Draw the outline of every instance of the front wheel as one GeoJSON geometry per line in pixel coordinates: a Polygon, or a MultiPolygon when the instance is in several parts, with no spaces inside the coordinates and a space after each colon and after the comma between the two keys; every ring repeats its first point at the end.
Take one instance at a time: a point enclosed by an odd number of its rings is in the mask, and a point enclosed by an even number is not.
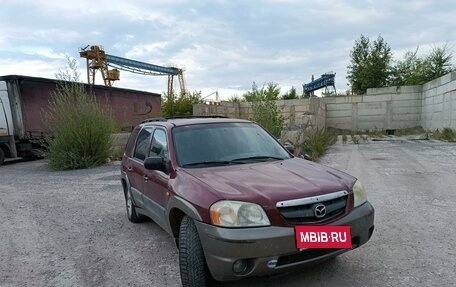
{"type": "Polygon", "coordinates": [[[207,286],[212,279],[209,273],[206,263],[202,247],[195,224],[192,218],[185,216],[181,223],[179,233],[179,262],[181,279],[183,287],[200,287],[207,286]]]}

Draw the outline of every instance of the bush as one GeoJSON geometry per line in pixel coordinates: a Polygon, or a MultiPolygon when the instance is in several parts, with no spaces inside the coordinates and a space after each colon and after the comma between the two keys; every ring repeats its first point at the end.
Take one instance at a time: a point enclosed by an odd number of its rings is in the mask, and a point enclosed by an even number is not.
{"type": "Polygon", "coordinates": [[[253,113],[252,120],[259,124],[275,137],[280,138],[285,124],[285,120],[275,102],[278,98],[280,93],[280,89],[276,83],[270,83],[266,86],[259,88],[253,82],[252,89],[243,95],[244,100],[252,103],[252,111],[253,113]]]}
{"type": "Polygon", "coordinates": [[[448,141],[456,141],[456,131],[450,128],[444,128],[442,134],[444,139],[448,141]]]}
{"type": "Polygon", "coordinates": [[[352,132],[351,137],[352,142],[355,144],[359,144],[360,136],[357,135],[352,132]]]}
{"type": "Polygon", "coordinates": [[[455,142],[456,140],[456,131],[452,129],[447,127],[442,130],[442,132],[441,133],[438,129],[433,132],[433,137],[436,139],[441,140],[445,140],[451,142],[455,142]]]}
{"type": "Polygon", "coordinates": [[[302,141],[299,145],[301,149],[301,153],[308,154],[310,155],[313,161],[317,161],[320,157],[324,155],[331,144],[332,145],[338,139],[334,134],[324,130],[318,131],[314,131],[310,131],[303,135],[304,139],[302,141]]]}
{"type": "Polygon", "coordinates": [[[263,101],[256,101],[252,102],[253,120],[254,121],[259,124],[268,131],[276,138],[280,138],[285,123],[285,119],[280,113],[275,101],[271,100],[267,100],[263,101]]]}
{"type": "Polygon", "coordinates": [[[111,133],[114,127],[114,122],[111,117],[109,112],[106,112],[96,101],[94,96],[86,93],[83,84],[77,82],[79,78],[79,74],[77,72],[76,61],[69,61],[70,69],[57,75],[59,81],[55,90],[51,96],[49,111],[46,115],[46,120],[49,126],[50,135],[47,139],[47,146],[48,150],[45,155],[49,162],[50,167],[57,170],[61,170],[87,168],[97,166],[105,163],[109,156],[112,148],[111,137],[111,133]]]}
{"type": "Polygon", "coordinates": [[[194,91],[192,94],[188,93],[184,95],[183,94],[179,95],[174,94],[170,96],[170,95],[165,94],[164,99],[162,103],[162,114],[164,117],[183,116],[191,116],[193,113],[193,105],[203,103],[201,95],[201,91],[194,91]]]}
{"type": "Polygon", "coordinates": [[[346,144],[347,142],[347,135],[345,134],[342,135],[342,140],[343,144],[346,144]]]}

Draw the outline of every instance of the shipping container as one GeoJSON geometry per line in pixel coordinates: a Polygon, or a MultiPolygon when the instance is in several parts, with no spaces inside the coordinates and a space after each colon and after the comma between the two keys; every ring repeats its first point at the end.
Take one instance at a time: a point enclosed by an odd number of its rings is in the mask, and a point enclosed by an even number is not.
{"type": "MultiPolygon", "coordinates": [[[[0,165],[5,158],[26,157],[31,157],[35,155],[35,149],[39,140],[44,138],[48,131],[44,118],[49,106],[49,102],[57,86],[58,80],[16,75],[0,76],[0,165]]],[[[142,122],[146,118],[157,117],[161,116],[161,94],[122,88],[83,84],[86,92],[94,95],[101,106],[111,113],[120,131],[129,131],[135,126],[142,122]]]]}

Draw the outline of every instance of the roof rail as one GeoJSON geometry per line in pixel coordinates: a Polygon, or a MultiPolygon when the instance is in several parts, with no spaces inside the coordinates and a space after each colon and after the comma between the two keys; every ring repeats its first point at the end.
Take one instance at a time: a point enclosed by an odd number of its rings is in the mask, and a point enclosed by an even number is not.
{"type": "Polygon", "coordinates": [[[162,118],[164,117],[151,118],[143,120],[142,123],[157,122],[162,122],[173,119],[189,119],[196,118],[194,119],[201,118],[227,118],[229,117],[218,115],[201,116],[197,116],[189,115],[187,116],[177,116],[162,118]]]}
{"type": "Polygon", "coordinates": [[[144,123],[153,122],[162,121],[167,121],[167,119],[165,118],[148,118],[150,119],[146,119],[141,122],[144,123]]]}
{"type": "Polygon", "coordinates": [[[166,119],[183,119],[200,118],[228,118],[227,116],[217,115],[207,115],[199,116],[189,115],[187,116],[180,116],[166,117],[166,119]]]}

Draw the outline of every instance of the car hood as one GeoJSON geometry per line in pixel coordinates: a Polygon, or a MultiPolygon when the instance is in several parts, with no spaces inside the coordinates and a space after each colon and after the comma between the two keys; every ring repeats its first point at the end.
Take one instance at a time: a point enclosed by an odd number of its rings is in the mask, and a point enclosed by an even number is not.
{"type": "Polygon", "coordinates": [[[299,158],[286,159],[286,160],[264,162],[258,163],[205,168],[190,168],[184,169],[187,174],[191,176],[195,180],[209,187],[213,197],[218,198],[218,200],[225,199],[246,201],[259,203],[265,206],[274,206],[279,201],[294,199],[329,193],[342,190],[350,191],[356,179],[349,175],[334,169],[299,158]]]}

